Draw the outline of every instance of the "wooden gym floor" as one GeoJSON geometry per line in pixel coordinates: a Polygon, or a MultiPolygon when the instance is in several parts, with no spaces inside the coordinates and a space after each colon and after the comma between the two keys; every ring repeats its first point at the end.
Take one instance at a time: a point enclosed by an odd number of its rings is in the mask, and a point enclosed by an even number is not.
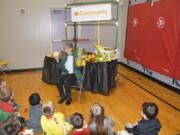
{"type": "Polygon", "coordinates": [[[36,92],[40,93],[43,102],[50,100],[54,101],[56,104],[57,111],[64,113],[66,117],[70,115],[75,112],[81,112],[85,117],[88,122],[89,109],[91,104],[97,102],[103,105],[105,109],[105,113],[113,118],[116,122],[116,130],[123,129],[124,125],[127,121],[133,123],[141,119],[140,112],[141,107],[142,103],[146,101],[155,102],[159,107],[160,111],[158,117],[160,119],[162,126],[160,133],[160,135],[174,135],[180,133],[180,116],[180,95],[177,94],[160,85],[129,69],[121,65],[119,67],[119,73],[117,83],[117,87],[111,90],[110,96],[105,96],[98,94],[94,94],[90,92],[85,92],[82,96],[81,101],[78,101],[76,92],[73,93],[73,100],[72,105],[68,106],[57,104],[59,97],[56,87],[51,85],[46,84],[41,81],[42,74],[40,71],[32,72],[28,72],[13,74],[9,74],[4,76],[8,83],[8,84],[13,90],[15,94],[15,98],[16,102],[22,105],[21,114],[26,118],[28,118],[28,110],[29,106],[28,102],[28,98],[31,93],[36,92]]]}

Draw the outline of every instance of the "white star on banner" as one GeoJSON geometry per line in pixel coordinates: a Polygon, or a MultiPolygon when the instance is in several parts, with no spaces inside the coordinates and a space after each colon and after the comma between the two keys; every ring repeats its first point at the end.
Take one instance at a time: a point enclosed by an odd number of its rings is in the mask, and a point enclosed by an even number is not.
{"type": "Polygon", "coordinates": [[[163,29],[165,26],[165,24],[166,22],[164,17],[159,17],[157,20],[157,26],[159,29],[163,29]]]}

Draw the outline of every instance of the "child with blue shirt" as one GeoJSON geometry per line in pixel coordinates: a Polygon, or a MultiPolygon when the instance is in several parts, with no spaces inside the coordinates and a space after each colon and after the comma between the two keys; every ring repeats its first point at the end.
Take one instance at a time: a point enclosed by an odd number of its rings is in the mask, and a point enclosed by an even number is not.
{"type": "Polygon", "coordinates": [[[41,115],[42,115],[41,110],[42,106],[40,102],[41,102],[41,99],[39,94],[37,93],[33,93],[29,98],[30,107],[29,116],[29,120],[26,121],[26,125],[30,128],[31,128],[35,131],[33,132],[42,132],[42,128],[40,123],[41,115]]]}

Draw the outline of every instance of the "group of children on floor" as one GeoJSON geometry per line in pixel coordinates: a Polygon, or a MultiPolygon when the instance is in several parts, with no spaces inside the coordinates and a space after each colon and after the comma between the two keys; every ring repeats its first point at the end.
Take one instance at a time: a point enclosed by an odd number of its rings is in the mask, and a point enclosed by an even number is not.
{"type": "Polygon", "coordinates": [[[54,103],[50,101],[41,105],[41,98],[38,93],[34,93],[30,95],[29,100],[30,105],[29,114],[29,119],[25,120],[18,112],[19,107],[16,103],[13,98],[13,93],[11,89],[6,86],[6,82],[0,78],[0,135],[15,135],[19,133],[23,128],[27,127],[35,132],[42,132],[46,135],[157,135],[160,130],[161,126],[160,121],[156,117],[158,113],[158,106],[154,103],[146,102],[142,105],[141,114],[143,119],[134,124],[127,123],[125,126],[125,130],[120,131],[116,133],[114,129],[115,123],[111,117],[105,116],[105,111],[102,105],[97,103],[93,104],[90,108],[90,116],[89,121],[86,125],[83,115],[81,113],[77,112],[73,114],[69,118],[65,118],[64,114],[57,111],[56,110],[54,103]]]}

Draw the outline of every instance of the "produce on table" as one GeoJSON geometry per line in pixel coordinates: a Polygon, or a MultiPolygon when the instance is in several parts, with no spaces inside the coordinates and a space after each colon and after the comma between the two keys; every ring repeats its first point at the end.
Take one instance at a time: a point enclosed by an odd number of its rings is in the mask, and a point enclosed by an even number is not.
{"type": "Polygon", "coordinates": [[[94,53],[86,53],[84,49],[80,48],[76,48],[76,51],[78,58],[76,62],[76,65],[79,66],[85,66],[86,64],[86,62],[105,62],[113,60],[116,56],[116,50],[113,48],[104,47],[100,45],[96,45],[95,51],[95,55],[94,53]]]}
{"type": "Polygon", "coordinates": [[[95,51],[96,57],[95,62],[105,62],[110,61],[114,59],[116,55],[116,52],[114,48],[112,48],[104,47],[100,45],[96,45],[95,51]]]}

